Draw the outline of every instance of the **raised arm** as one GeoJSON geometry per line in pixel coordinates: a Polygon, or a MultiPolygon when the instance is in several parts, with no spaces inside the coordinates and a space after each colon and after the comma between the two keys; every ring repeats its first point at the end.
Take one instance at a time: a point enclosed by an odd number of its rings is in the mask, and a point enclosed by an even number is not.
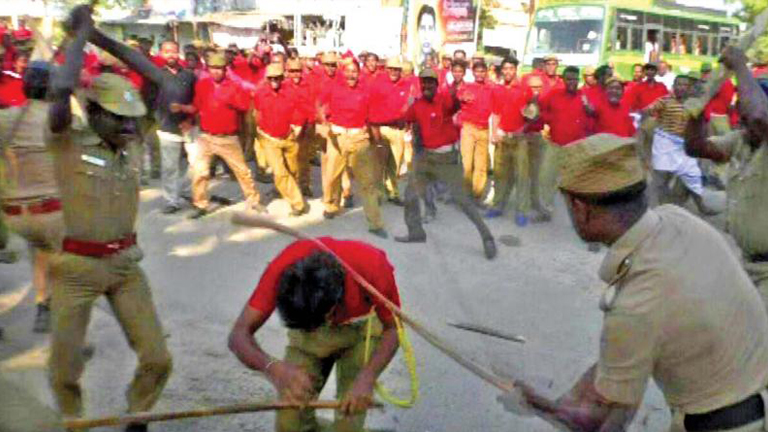
{"type": "Polygon", "coordinates": [[[77,6],[71,13],[69,23],[74,36],[65,52],[66,59],[64,65],[56,70],[51,82],[51,90],[53,102],[50,108],[48,121],[50,130],[54,133],[61,133],[71,125],[72,119],[70,97],[78,83],[83,64],[84,47],[94,27],[89,6],[77,6]]]}
{"type": "Polygon", "coordinates": [[[755,138],[760,142],[765,143],[765,132],[768,128],[768,99],[747,65],[747,58],[743,51],[730,45],[723,52],[720,59],[721,63],[735,74],[738,81],[739,112],[744,125],[748,131],[748,135],[755,138]]]}
{"type": "Polygon", "coordinates": [[[99,30],[95,29],[91,32],[90,42],[111,54],[123,62],[131,69],[135,71],[158,86],[163,85],[164,77],[161,69],[154,64],[142,53],[109,37],[99,30]]]}

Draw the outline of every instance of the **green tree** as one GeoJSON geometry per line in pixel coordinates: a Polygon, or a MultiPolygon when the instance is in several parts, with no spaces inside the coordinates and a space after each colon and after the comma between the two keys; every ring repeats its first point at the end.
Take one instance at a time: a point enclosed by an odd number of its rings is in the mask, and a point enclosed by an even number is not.
{"type": "MultiPolygon", "coordinates": [[[[743,8],[739,13],[740,17],[750,24],[754,23],[754,19],[768,7],[768,0],[740,0],[743,8]]],[[[762,55],[768,55],[768,34],[764,34],[757,40],[750,51],[750,54],[754,55],[760,53],[765,53],[762,55]]]]}
{"type": "Polygon", "coordinates": [[[484,46],[482,39],[484,29],[494,29],[498,22],[491,12],[491,9],[499,7],[498,1],[494,0],[482,0],[480,6],[479,26],[478,33],[478,49],[482,49],[484,46]]]}

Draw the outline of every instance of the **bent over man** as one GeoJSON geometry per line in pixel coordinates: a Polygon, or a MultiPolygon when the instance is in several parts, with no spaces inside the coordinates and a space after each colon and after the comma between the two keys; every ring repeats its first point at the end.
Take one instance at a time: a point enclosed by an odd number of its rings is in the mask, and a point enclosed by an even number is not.
{"type": "MultiPolygon", "coordinates": [[[[66,54],[66,62],[52,81],[53,103],[50,110],[48,144],[54,156],[56,177],[60,188],[65,226],[63,252],[54,259],[51,266],[53,327],[51,344],[50,367],[51,384],[60,410],[65,417],[79,417],[83,410],[82,393],[79,382],[84,366],[82,348],[93,304],[102,294],[106,297],[138,360],[135,376],[127,392],[128,412],[148,411],[156,402],[171,372],[171,361],[146,277],[138,263],[143,254],[136,243],[135,225],[138,211],[140,170],[142,153],[136,120],[147,112],[139,94],[127,80],[114,74],[103,74],[94,80],[81,101],[82,112],[74,117],[70,97],[79,78],[83,60],[83,48],[94,27],[89,8],[84,6],[73,9],[71,21],[76,35],[66,54]]],[[[126,431],[147,431],[146,424],[131,424],[126,431]]]]}
{"type": "MultiPolygon", "coordinates": [[[[392,359],[398,347],[398,338],[392,312],[363,289],[333,255],[324,250],[312,240],[300,240],[287,247],[269,264],[255,290],[230,333],[229,346],[245,366],[265,374],[285,401],[298,403],[317,398],[335,364],[338,397],[342,399],[342,410],[336,413],[334,431],[363,431],[366,409],[372,400],[375,380],[392,359]],[[254,339],[254,335],[268,319],[276,308],[288,330],[288,343],[283,360],[278,360],[263,351],[254,339]],[[364,363],[367,319],[373,319],[372,352],[369,363],[364,363]]],[[[339,240],[324,236],[318,240],[349,265],[391,302],[399,306],[400,302],[393,269],[383,251],[363,242],[339,240]]],[[[319,431],[314,413],[309,410],[285,410],[277,413],[276,428],[277,432],[319,431]]]]}

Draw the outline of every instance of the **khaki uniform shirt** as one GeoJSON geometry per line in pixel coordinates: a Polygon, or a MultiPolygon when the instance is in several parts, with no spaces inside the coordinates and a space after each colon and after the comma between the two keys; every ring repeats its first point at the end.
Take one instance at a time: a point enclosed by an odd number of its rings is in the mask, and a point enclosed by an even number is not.
{"type": "Polygon", "coordinates": [[[124,238],[134,232],[138,210],[141,151],[141,147],[138,139],[130,143],[123,149],[116,152],[100,139],[84,120],[83,116],[73,115],[73,125],[67,131],[57,134],[48,133],[46,139],[55,159],[55,174],[61,189],[61,196],[66,228],[66,236],[79,240],[97,242],[108,242],[124,238]]]}
{"type": "Polygon", "coordinates": [[[42,197],[58,197],[59,193],[54,174],[53,157],[46,147],[44,134],[47,127],[47,122],[49,103],[36,100],[30,100],[27,107],[17,107],[5,109],[0,109],[0,137],[4,163],[4,199],[24,199],[42,197]],[[18,120],[19,123],[12,138],[11,131],[18,120]]]}
{"type": "Polygon", "coordinates": [[[765,142],[757,150],[753,150],[746,141],[744,131],[738,130],[720,137],[711,138],[712,142],[723,150],[730,154],[731,158],[729,169],[727,187],[728,206],[727,211],[727,229],[747,257],[751,255],[768,253],[768,156],[765,142]]]}
{"type": "Polygon", "coordinates": [[[673,409],[690,414],[707,412],[745,399],[768,385],[768,315],[757,291],[721,234],[701,220],[679,207],[666,205],[649,211],[611,247],[600,269],[600,277],[607,282],[616,280],[613,301],[604,296],[605,312],[595,384],[599,394],[612,401],[629,405],[640,404],[649,378],[653,377],[673,409]]]}

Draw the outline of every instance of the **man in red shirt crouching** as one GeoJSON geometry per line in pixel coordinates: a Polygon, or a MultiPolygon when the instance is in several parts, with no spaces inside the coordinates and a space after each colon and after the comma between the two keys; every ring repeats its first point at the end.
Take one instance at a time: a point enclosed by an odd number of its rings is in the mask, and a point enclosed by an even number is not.
{"type": "Polygon", "coordinates": [[[480,233],[486,258],[493,259],[497,253],[494,239],[472,202],[469,191],[464,188],[464,176],[459,160],[459,154],[457,147],[459,136],[458,128],[453,121],[453,115],[460,109],[460,103],[455,93],[459,83],[455,81],[448,91],[438,93],[438,75],[433,69],[424,69],[419,75],[423,96],[410,106],[404,120],[413,126],[414,152],[413,166],[405,193],[405,221],[408,228],[408,235],[394,238],[397,242],[414,243],[422,243],[426,241],[426,233],[423,228],[420,209],[419,196],[424,197],[428,183],[437,179],[448,184],[456,203],[472,222],[480,233]]]}
{"type": "MultiPolygon", "coordinates": [[[[324,250],[313,240],[299,240],[288,246],[269,264],[248,303],[237,320],[229,336],[229,347],[246,367],[265,374],[285,402],[303,403],[317,398],[329,377],[332,367],[336,364],[337,394],[342,400],[342,409],[336,413],[333,431],[363,431],[365,410],[372,401],[374,384],[379,375],[389,363],[398,349],[398,338],[392,312],[366,292],[332,254],[324,250]],[[288,330],[288,344],[283,360],[278,360],[263,351],[253,336],[276,309],[288,330]],[[364,363],[368,319],[373,319],[371,344],[374,348],[369,362],[364,363]],[[375,311],[376,317],[368,317],[375,311]]],[[[323,236],[320,241],[372,285],[388,300],[400,306],[399,293],[394,276],[394,270],[383,251],[363,242],[339,240],[323,236]]],[[[320,430],[312,410],[280,410],[275,418],[277,432],[320,430]]]]}

